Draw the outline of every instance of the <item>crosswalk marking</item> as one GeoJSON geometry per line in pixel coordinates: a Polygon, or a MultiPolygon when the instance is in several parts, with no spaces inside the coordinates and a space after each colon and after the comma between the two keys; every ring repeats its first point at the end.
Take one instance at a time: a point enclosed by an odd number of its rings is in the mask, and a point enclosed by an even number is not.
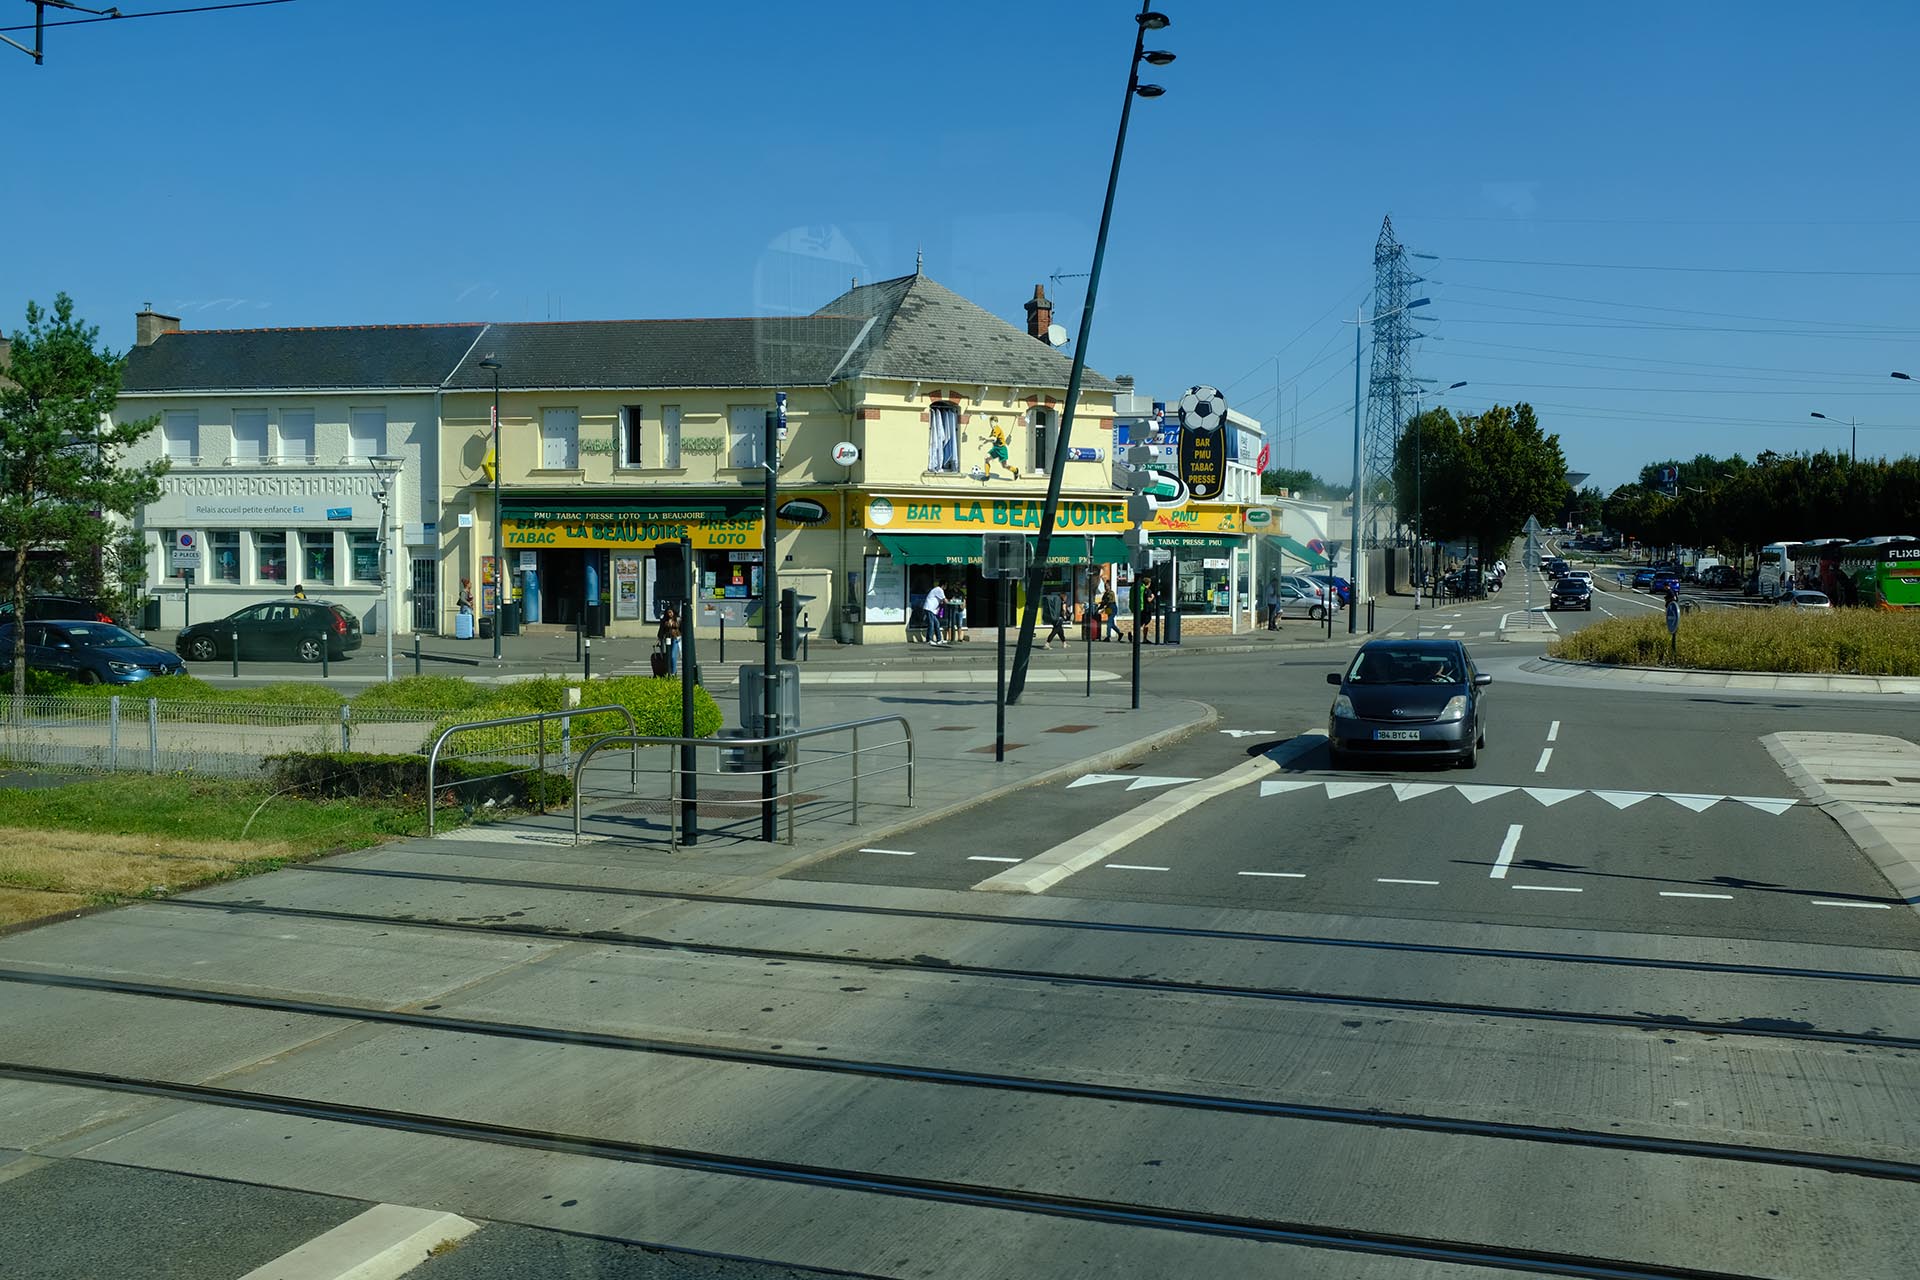
{"type": "Polygon", "coordinates": [[[1397,801],[1406,802],[1447,791],[1456,792],[1471,803],[1478,804],[1514,793],[1524,794],[1546,808],[1585,796],[1597,797],[1616,809],[1625,810],[1650,799],[1663,798],[1699,814],[1723,802],[1735,803],[1776,817],[1803,803],[1786,797],[1560,788],[1528,787],[1477,784],[1294,779],[1269,779],[1261,781],[1259,793],[1262,798],[1316,789],[1329,799],[1339,799],[1388,787],[1397,801]]]}
{"type": "Polygon", "coordinates": [[[1103,774],[1096,773],[1086,775],[1068,784],[1068,789],[1125,781],[1130,784],[1124,789],[1129,791],[1190,783],[1199,779],[1191,777],[1103,774]]]}

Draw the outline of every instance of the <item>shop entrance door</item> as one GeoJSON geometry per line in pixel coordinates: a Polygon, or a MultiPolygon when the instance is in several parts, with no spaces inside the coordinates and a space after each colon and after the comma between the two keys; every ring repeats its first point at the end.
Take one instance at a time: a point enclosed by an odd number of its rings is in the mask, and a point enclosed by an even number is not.
{"type": "Polygon", "coordinates": [[[585,552],[577,550],[541,551],[539,572],[541,584],[541,623],[571,625],[579,621],[585,591],[584,570],[585,552]]]}

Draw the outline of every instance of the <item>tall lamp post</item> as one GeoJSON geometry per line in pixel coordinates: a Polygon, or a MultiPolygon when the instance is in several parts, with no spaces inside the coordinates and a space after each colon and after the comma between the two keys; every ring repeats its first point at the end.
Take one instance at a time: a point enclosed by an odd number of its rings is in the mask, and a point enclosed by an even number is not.
{"type": "MultiPolygon", "coordinates": [[[[1851,417],[1847,420],[1850,428],[1850,465],[1857,461],[1857,422],[1851,417]]],[[[1819,412],[1813,412],[1809,415],[1813,418],[1838,423],[1838,420],[1819,412]]],[[[1896,377],[1903,377],[1906,375],[1895,374],[1896,377]]]]}
{"type": "MultiPolygon", "coordinates": [[[[1090,334],[1133,97],[1154,98],[1164,95],[1164,87],[1139,81],[1140,63],[1164,67],[1175,60],[1175,55],[1165,51],[1146,51],[1144,45],[1146,32],[1166,29],[1171,20],[1150,8],[1151,0],[1145,0],[1136,18],[1137,30],[1101,218],[1070,372],[1065,405],[1053,451],[1033,562],[1043,572],[1047,564],[1062,481],[1068,463],[1071,433],[1076,414],[1090,334]]],[[[1028,592],[1005,701],[1016,704],[1024,688],[1039,610],[1041,592],[1028,592]]]]}
{"type": "Polygon", "coordinates": [[[371,457],[370,462],[378,482],[375,496],[381,507],[380,549],[385,616],[382,628],[385,635],[386,678],[389,683],[394,679],[394,633],[397,611],[392,549],[391,516],[396,481],[404,464],[404,458],[398,455],[382,454],[371,457]]]}
{"type": "Polygon", "coordinates": [[[1353,418],[1353,477],[1351,499],[1350,589],[1348,611],[1348,633],[1357,634],[1361,583],[1359,568],[1361,507],[1364,478],[1362,471],[1362,388],[1361,339],[1365,326],[1412,309],[1429,305],[1431,299],[1422,297],[1390,311],[1375,314],[1370,318],[1362,318],[1362,309],[1356,310],[1355,369],[1355,392],[1353,418]]]}
{"type": "Polygon", "coordinates": [[[493,406],[492,410],[493,506],[492,514],[495,593],[492,631],[493,657],[497,663],[502,657],[502,633],[505,614],[506,584],[503,544],[503,526],[501,500],[500,397],[501,364],[490,354],[479,362],[479,367],[491,370],[493,385],[493,406]]]}
{"type": "MultiPolygon", "coordinates": [[[[1420,404],[1416,401],[1415,431],[1416,494],[1414,516],[1414,534],[1417,559],[1422,571],[1421,578],[1425,579],[1427,572],[1427,553],[1424,544],[1424,514],[1422,484],[1422,460],[1424,437],[1423,413],[1420,404]]],[[[1469,385],[1466,381],[1457,381],[1449,385],[1444,391],[1449,392],[1469,385]]],[[[1416,584],[1414,591],[1414,610],[1419,611],[1420,584],[1416,584]]]]}

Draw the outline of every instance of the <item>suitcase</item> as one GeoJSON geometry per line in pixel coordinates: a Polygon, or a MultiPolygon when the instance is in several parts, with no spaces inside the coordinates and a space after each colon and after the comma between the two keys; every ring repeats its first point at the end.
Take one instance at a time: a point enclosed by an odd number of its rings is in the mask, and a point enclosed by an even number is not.
{"type": "Polygon", "coordinates": [[[653,675],[657,677],[665,677],[668,673],[668,656],[663,652],[656,650],[650,656],[653,675]]]}

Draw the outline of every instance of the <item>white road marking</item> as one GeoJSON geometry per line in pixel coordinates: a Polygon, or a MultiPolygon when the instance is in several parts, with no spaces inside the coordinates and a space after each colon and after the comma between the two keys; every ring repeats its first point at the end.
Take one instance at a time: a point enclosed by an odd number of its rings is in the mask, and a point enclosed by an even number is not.
{"type": "Polygon", "coordinates": [[[882,854],[894,856],[916,856],[915,852],[892,849],[876,848],[863,848],[858,851],[865,853],[882,854]]]}
{"type": "Polygon", "coordinates": [[[1230,729],[1223,729],[1218,732],[1236,739],[1251,736],[1273,736],[1277,734],[1277,730],[1264,729],[1256,730],[1230,729]]]}
{"type": "Polygon", "coordinates": [[[1654,793],[1626,791],[1603,791],[1597,790],[1592,793],[1617,808],[1623,810],[1651,797],[1654,793]]]}
{"type": "Polygon", "coordinates": [[[1376,878],[1378,883],[1391,884],[1425,886],[1436,886],[1440,883],[1436,880],[1383,878],[1376,878]]]}
{"type": "Polygon", "coordinates": [[[1741,796],[1728,796],[1727,799],[1739,802],[1776,816],[1793,807],[1796,801],[1777,798],[1741,796]]]}
{"type": "Polygon", "coordinates": [[[1196,782],[1197,778],[1189,777],[1124,775],[1095,773],[1084,776],[1068,784],[1068,789],[1124,781],[1129,782],[1128,791],[1196,782]]]}
{"type": "Polygon", "coordinates": [[[1449,784],[1417,783],[1393,783],[1392,787],[1397,799],[1404,801],[1448,789],[1449,784]]]}
{"type": "Polygon", "coordinates": [[[1505,880],[1523,828],[1521,824],[1514,824],[1509,826],[1501,848],[1490,873],[1490,878],[1505,880]]]}
{"type": "Polygon", "coordinates": [[[1135,778],[1126,789],[1128,791],[1178,785],[1195,782],[1198,778],[1190,777],[1156,776],[1143,776],[1135,778]]]}
{"type": "Polygon", "coordinates": [[[1717,795],[1711,795],[1684,793],[1660,793],[1670,800],[1697,813],[1703,812],[1724,797],[1717,795]]]}
{"type": "Polygon", "coordinates": [[[1537,773],[1545,773],[1554,750],[1552,747],[1543,748],[1534,770],[1537,773]]]}
{"type": "Polygon", "coordinates": [[[1305,878],[1305,873],[1267,872],[1261,871],[1241,871],[1236,873],[1240,876],[1270,878],[1305,878]]]}
{"type": "Polygon", "coordinates": [[[1514,786],[1494,786],[1459,784],[1454,784],[1459,793],[1471,803],[1477,804],[1482,802],[1516,790],[1514,786]]]}
{"type": "Polygon", "coordinates": [[[1659,896],[1674,898],[1695,899],[1732,900],[1733,894],[1668,891],[1660,891],[1659,896]]]}
{"type": "Polygon", "coordinates": [[[1518,890],[1557,892],[1570,892],[1575,893],[1584,892],[1580,887],[1513,884],[1508,887],[1518,890]]]}
{"type": "Polygon", "coordinates": [[[1262,780],[1259,792],[1261,799],[1271,795],[1317,786],[1317,782],[1302,780],[1262,780]]]}
{"type": "MultiPolygon", "coordinates": [[[[1789,811],[1802,802],[1783,797],[1717,795],[1702,793],[1679,793],[1442,783],[1288,779],[1262,780],[1259,795],[1264,797],[1315,788],[1323,789],[1328,798],[1337,799],[1390,785],[1397,801],[1411,800],[1452,789],[1475,805],[1519,790],[1547,808],[1577,797],[1589,795],[1598,797],[1617,809],[1625,809],[1652,798],[1663,797],[1694,812],[1701,813],[1722,801],[1734,801],[1775,816],[1789,811]]],[[[1549,761],[1553,748],[1545,748],[1542,754],[1542,765],[1549,761]]]]}
{"type": "Polygon", "coordinates": [[[1524,792],[1547,808],[1566,800],[1584,794],[1584,792],[1574,789],[1523,788],[1524,792]]]}
{"type": "Polygon", "coordinates": [[[1561,723],[1558,719],[1550,723],[1546,737],[1546,741],[1550,743],[1557,741],[1557,738],[1561,723]]]}
{"type": "Polygon", "coordinates": [[[1021,861],[1018,857],[976,855],[968,856],[968,861],[1012,864],[1021,861]]]}
{"type": "Polygon", "coordinates": [[[1478,638],[1491,638],[1498,634],[1497,630],[1485,630],[1478,632],[1478,638]]]}
{"type": "Polygon", "coordinates": [[[1890,905],[1883,903],[1844,901],[1814,900],[1810,905],[1834,907],[1848,907],[1868,909],[1890,909],[1890,905]]]}
{"type": "Polygon", "coordinates": [[[1094,773],[1083,776],[1068,784],[1069,789],[1087,786],[1099,785],[1108,782],[1125,780],[1128,775],[1118,775],[1094,773]]]}
{"type": "Polygon", "coordinates": [[[1125,870],[1132,871],[1163,872],[1169,871],[1170,867],[1127,864],[1105,864],[1105,869],[1125,870]]]}
{"type": "Polygon", "coordinates": [[[1328,782],[1324,784],[1328,798],[1339,798],[1379,788],[1386,785],[1384,782],[1328,782]]]}

